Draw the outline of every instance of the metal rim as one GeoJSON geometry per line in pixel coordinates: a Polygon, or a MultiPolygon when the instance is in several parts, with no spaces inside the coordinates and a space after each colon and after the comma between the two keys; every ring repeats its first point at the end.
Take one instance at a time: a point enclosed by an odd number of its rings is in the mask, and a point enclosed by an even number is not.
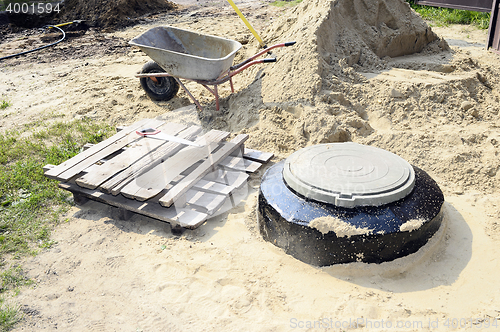
{"type": "MultiPolygon", "coordinates": [[[[158,95],[163,95],[167,93],[172,87],[168,78],[169,77],[156,77],[156,80],[159,82],[157,83],[152,80],[153,79],[147,78],[146,83],[148,88],[153,92],[158,95]]],[[[151,72],[151,73],[160,72],[158,71],[153,71],[155,72],[151,72]]]]}

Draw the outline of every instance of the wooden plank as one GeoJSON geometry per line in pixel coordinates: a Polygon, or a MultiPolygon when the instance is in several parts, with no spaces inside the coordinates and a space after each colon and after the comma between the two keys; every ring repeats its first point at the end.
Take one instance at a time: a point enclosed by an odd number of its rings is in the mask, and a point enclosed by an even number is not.
{"type": "Polygon", "coordinates": [[[211,181],[236,187],[237,188],[241,187],[249,177],[247,173],[237,171],[233,171],[223,168],[219,168],[214,172],[207,174],[203,179],[211,181]]]}
{"type": "MultiPolygon", "coordinates": [[[[274,154],[269,152],[264,152],[257,150],[246,148],[244,148],[244,151],[243,158],[246,159],[262,163],[266,163],[270,161],[274,156],[274,154]]],[[[84,151],[85,150],[93,146],[95,144],[88,143],[83,146],[84,151]]]]}
{"type": "Polygon", "coordinates": [[[220,171],[219,170],[214,173],[217,173],[215,177],[210,174],[199,180],[192,188],[216,194],[228,195],[245,184],[248,178],[248,174],[242,172],[220,171]]]}
{"type": "MultiPolygon", "coordinates": [[[[227,196],[244,185],[249,177],[249,175],[243,172],[230,171],[223,169],[217,169],[217,170],[208,174],[197,182],[193,187],[193,189],[210,193],[223,195],[227,196]]],[[[187,171],[176,177],[165,189],[169,189],[182,180],[186,176],[190,174],[187,171]]],[[[195,166],[199,166],[200,163],[195,166]]]]}
{"type": "Polygon", "coordinates": [[[242,144],[247,140],[249,136],[245,134],[240,134],[228,143],[225,144],[192,172],[167,192],[167,194],[160,198],[160,204],[169,208],[174,202],[174,201],[185,193],[197,182],[208,173],[221,161],[228,157],[232,152],[241,147],[242,144]]]}
{"type": "MultiPolygon", "coordinates": [[[[230,171],[225,169],[220,168],[206,175],[193,186],[193,189],[197,189],[203,191],[216,194],[228,195],[235,190],[240,188],[245,183],[249,177],[245,172],[230,171]]],[[[167,190],[180,181],[192,171],[188,169],[173,179],[170,185],[166,187],[167,190]]],[[[201,164],[201,163],[194,164],[193,170],[201,164]]]]}
{"type": "Polygon", "coordinates": [[[205,213],[204,213],[186,208],[180,208],[176,207],[166,208],[161,206],[157,203],[143,203],[127,199],[123,197],[106,194],[99,191],[82,188],[74,184],[66,183],[60,183],[59,187],[75,194],[81,195],[98,202],[121,208],[153,218],[186,228],[195,228],[202,224],[209,216],[205,213]]]}
{"type": "MultiPolygon", "coordinates": [[[[77,179],[76,182],[79,186],[89,189],[94,189],[107,180],[116,174],[129,167],[134,167],[134,163],[139,160],[148,160],[150,159],[148,155],[157,148],[167,143],[167,141],[140,137],[133,145],[127,148],[127,150],[104,163],[100,168],[98,172],[90,172],[77,179]]],[[[157,128],[172,135],[175,135],[187,127],[183,125],[175,123],[169,123],[157,128]]]]}
{"type": "Polygon", "coordinates": [[[193,189],[196,189],[210,193],[226,195],[228,195],[235,189],[234,187],[219,183],[213,181],[209,181],[202,179],[200,179],[193,187],[193,189]]]}
{"type": "Polygon", "coordinates": [[[86,143],[83,147],[83,151],[85,151],[89,149],[90,148],[96,144],[90,143],[86,143]]]}
{"type": "Polygon", "coordinates": [[[48,164],[43,167],[43,172],[47,172],[47,171],[56,167],[57,167],[56,165],[48,164]]]}
{"type": "Polygon", "coordinates": [[[186,203],[192,206],[198,210],[208,214],[208,215],[212,215],[216,211],[223,205],[227,197],[228,196],[216,194],[191,189],[186,192],[186,203]]]}
{"type": "MultiPolygon", "coordinates": [[[[248,174],[241,172],[228,171],[223,169],[219,169],[216,171],[208,174],[194,185],[192,189],[188,190],[185,196],[175,201],[174,205],[179,206],[181,201],[186,203],[190,206],[197,210],[211,215],[222,208],[224,206],[226,206],[226,210],[234,207],[234,197],[230,200],[228,200],[229,195],[238,195],[238,191],[247,183],[248,174]],[[199,189],[198,190],[198,196],[202,198],[196,199],[190,195],[197,192],[195,189],[199,189]],[[208,196],[200,192],[216,194],[216,197],[208,196]],[[214,179],[220,182],[210,181],[214,179]],[[204,184],[208,184],[208,186],[201,186],[204,184]]],[[[167,190],[173,187],[175,183],[167,185],[167,190]]],[[[183,176],[179,176],[176,180],[177,182],[182,180],[183,176]]],[[[238,202],[244,197],[239,197],[238,202]]],[[[158,199],[155,196],[155,201],[158,199]]]]}
{"type": "Polygon", "coordinates": [[[249,177],[249,175],[243,172],[235,172],[226,170],[222,170],[220,177],[214,179],[213,181],[220,183],[223,183],[233,187],[237,189],[241,188],[247,181],[249,177]]]}
{"type": "Polygon", "coordinates": [[[262,165],[262,164],[257,162],[238,157],[233,157],[229,156],[220,163],[220,165],[231,169],[246,172],[254,172],[259,169],[262,165]]]}
{"type": "Polygon", "coordinates": [[[93,165],[89,167],[84,170],[83,170],[81,174],[84,174],[92,172],[98,172],[100,167],[102,166],[98,164],[93,164],[93,165]]]}
{"type": "MultiPolygon", "coordinates": [[[[174,142],[168,142],[148,155],[148,159],[138,160],[133,167],[129,167],[122,172],[116,175],[101,185],[101,189],[103,192],[110,193],[114,195],[118,195],[124,187],[142,174],[148,172],[167,158],[185,147],[185,145],[174,142]]],[[[201,127],[196,126],[192,126],[179,133],[178,137],[191,140],[193,138],[201,131],[201,127]]]]}
{"type": "Polygon", "coordinates": [[[56,167],[46,172],[44,176],[62,181],[66,181],[81,172],[82,170],[108,155],[130,143],[128,136],[131,133],[146,126],[151,127],[158,126],[164,122],[158,120],[144,119],[133,124],[120,132],[105,140],[93,146],[87,150],[62,163],[56,167]]]}
{"type": "MultiPolygon", "coordinates": [[[[85,169],[98,162],[102,163],[105,158],[109,158],[114,155],[118,153],[123,148],[129,144],[139,139],[140,139],[134,130],[121,139],[108,146],[97,152],[93,155],[88,157],[77,165],[58,175],[58,179],[62,181],[67,181],[84,170],[85,169]]],[[[164,122],[157,120],[153,119],[146,122],[142,125],[138,126],[137,130],[145,127],[156,126],[161,126],[164,122]]],[[[96,147],[94,146],[83,152],[86,153],[93,150],[96,147]]]]}
{"type": "Polygon", "coordinates": [[[223,206],[220,207],[218,211],[227,211],[237,206],[247,197],[248,197],[249,189],[243,187],[238,189],[231,193],[230,199],[226,199],[226,200],[223,205],[223,206]]]}
{"type": "Polygon", "coordinates": [[[274,154],[269,152],[264,152],[257,150],[246,148],[245,147],[243,158],[251,160],[262,163],[266,163],[270,161],[274,156],[274,154]]]}
{"type": "Polygon", "coordinates": [[[134,180],[129,182],[126,186],[121,189],[121,193],[126,197],[142,201],[149,199],[159,194],[176,177],[188,168],[193,164],[208,157],[212,150],[211,144],[218,143],[229,136],[229,133],[220,131],[213,130],[197,140],[195,143],[206,144],[206,147],[199,148],[190,146],[186,147],[153,168],[140,175],[134,180]]]}

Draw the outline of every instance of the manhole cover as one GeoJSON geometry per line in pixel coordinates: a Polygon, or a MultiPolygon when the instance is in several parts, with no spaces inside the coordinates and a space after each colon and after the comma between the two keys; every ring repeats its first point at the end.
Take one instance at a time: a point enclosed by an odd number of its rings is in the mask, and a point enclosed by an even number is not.
{"type": "Polygon", "coordinates": [[[286,159],[283,172],[283,176],[287,185],[295,191],[307,198],[344,207],[367,206],[377,206],[396,201],[404,197],[412,191],[415,181],[415,174],[411,165],[400,157],[390,152],[378,148],[351,143],[335,143],[312,146],[305,148],[296,152],[286,159]]]}

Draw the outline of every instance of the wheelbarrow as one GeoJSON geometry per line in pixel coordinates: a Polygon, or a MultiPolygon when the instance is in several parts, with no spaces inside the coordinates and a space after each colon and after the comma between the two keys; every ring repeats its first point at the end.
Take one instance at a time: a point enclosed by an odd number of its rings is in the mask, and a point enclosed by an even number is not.
{"type": "Polygon", "coordinates": [[[180,79],[196,82],[202,85],[215,96],[217,112],[220,106],[219,102],[218,85],[229,81],[232,93],[234,93],[232,77],[253,65],[261,63],[276,62],[276,57],[255,60],[259,57],[275,48],[294,45],[296,42],[290,42],[278,44],[268,47],[237,65],[232,65],[236,53],[242,46],[239,42],[219,37],[201,34],[182,29],[169,26],[152,28],[128,43],[140,48],[144,52],[153,60],[144,65],[141,72],[136,77],[140,78],[141,85],[148,96],[154,100],[170,100],[178,93],[179,86],[183,88],[199,109],[203,110],[200,104],[183,84],[180,79]]]}

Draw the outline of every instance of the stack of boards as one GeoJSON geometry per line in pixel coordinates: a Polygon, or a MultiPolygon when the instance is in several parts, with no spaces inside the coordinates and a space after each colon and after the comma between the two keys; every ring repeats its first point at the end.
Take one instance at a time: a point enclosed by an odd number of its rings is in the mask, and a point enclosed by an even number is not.
{"type": "Polygon", "coordinates": [[[76,203],[82,203],[89,199],[117,207],[127,213],[131,212],[140,214],[170,223],[174,227],[195,228],[216,213],[234,206],[237,192],[247,192],[248,173],[255,172],[272,158],[272,154],[244,148],[244,142],[248,139],[248,135],[238,135],[227,142],[230,132],[211,130],[202,135],[202,128],[198,126],[190,126],[153,119],[144,119],[124,128],[113,136],[95,145],[88,145],[87,149],[58,166],[48,165],[44,167],[46,177],[60,181],[59,187],[73,193],[76,203]],[[166,134],[194,142],[203,147],[198,147],[150,137],[143,137],[135,132],[147,128],[155,128],[166,134]]]}

